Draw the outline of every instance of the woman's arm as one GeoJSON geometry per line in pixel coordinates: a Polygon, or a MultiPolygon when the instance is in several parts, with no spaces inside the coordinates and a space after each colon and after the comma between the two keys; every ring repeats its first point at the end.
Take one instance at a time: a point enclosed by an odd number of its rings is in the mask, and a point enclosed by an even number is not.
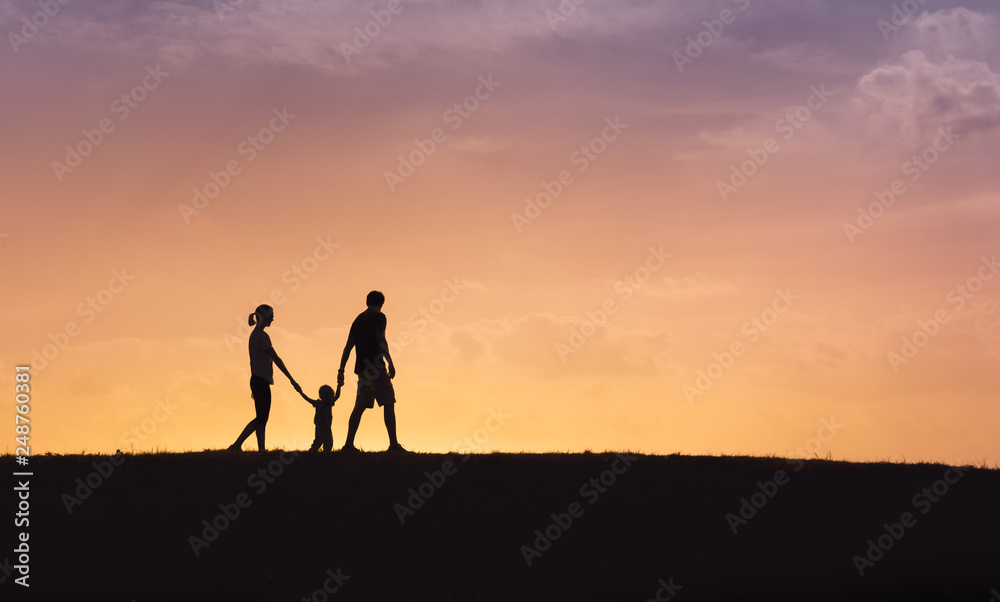
{"type": "Polygon", "coordinates": [[[301,388],[289,372],[280,358],[277,354],[273,347],[270,350],[271,356],[275,364],[289,379],[294,389],[300,393],[302,393],[301,388]]]}

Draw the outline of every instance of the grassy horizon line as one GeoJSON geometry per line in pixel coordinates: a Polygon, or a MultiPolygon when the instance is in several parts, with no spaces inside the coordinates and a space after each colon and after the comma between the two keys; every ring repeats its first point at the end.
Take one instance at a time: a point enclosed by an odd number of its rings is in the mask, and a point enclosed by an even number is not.
{"type": "MultiPolygon", "coordinates": [[[[752,453],[738,454],[688,454],[677,452],[668,454],[650,453],[635,450],[529,451],[493,450],[463,453],[455,451],[446,452],[410,450],[403,455],[424,456],[470,456],[474,457],[496,455],[525,456],[574,456],[627,454],[637,456],[659,458],[790,460],[810,462],[824,462],[866,465],[881,464],[917,466],[921,465],[934,466],[969,466],[977,469],[990,470],[1000,470],[1000,465],[989,466],[989,461],[984,459],[977,462],[963,462],[953,463],[941,461],[911,460],[904,458],[897,460],[891,458],[858,460],[831,457],[829,453],[822,457],[781,456],[774,454],[757,455],[752,453]]],[[[110,457],[120,453],[127,456],[159,456],[197,454],[272,454],[284,452],[297,452],[301,454],[310,454],[302,449],[293,449],[277,447],[268,449],[262,452],[252,449],[247,449],[236,452],[226,449],[178,450],[117,450],[113,453],[107,452],[89,452],[85,450],[68,453],[58,453],[46,452],[29,456],[29,458],[78,457],[110,457]]],[[[359,450],[356,455],[361,457],[390,454],[385,450],[380,449],[371,451],[359,450]]],[[[321,457],[340,457],[339,449],[332,452],[318,452],[314,454],[321,457]]],[[[6,452],[0,455],[0,460],[15,458],[14,454],[6,452]]]]}

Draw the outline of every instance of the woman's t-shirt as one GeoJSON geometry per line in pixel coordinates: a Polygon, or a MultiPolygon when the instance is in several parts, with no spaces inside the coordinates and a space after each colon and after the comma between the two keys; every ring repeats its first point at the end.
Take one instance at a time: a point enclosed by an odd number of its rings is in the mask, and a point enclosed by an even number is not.
{"type": "Polygon", "coordinates": [[[273,362],[271,354],[272,344],[268,334],[262,330],[254,329],[251,333],[249,339],[249,350],[251,374],[266,379],[268,383],[273,385],[273,362]]]}

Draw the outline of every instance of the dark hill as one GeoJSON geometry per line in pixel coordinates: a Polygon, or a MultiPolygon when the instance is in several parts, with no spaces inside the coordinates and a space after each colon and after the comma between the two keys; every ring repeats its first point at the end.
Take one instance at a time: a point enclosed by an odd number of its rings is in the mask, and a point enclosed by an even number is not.
{"type": "MultiPolygon", "coordinates": [[[[470,456],[417,454],[293,455],[287,452],[208,452],[118,456],[63,456],[30,458],[30,591],[32,599],[170,601],[193,600],[547,600],[698,600],[989,600],[1000,583],[1000,471],[952,468],[931,464],[871,464],[736,457],[620,456],[613,454],[495,454],[470,456]]],[[[6,572],[17,561],[12,549],[21,530],[5,519],[8,563],[0,573],[4,600],[26,593],[6,572]]],[[[0,464],[16,488],[14,458],[5,456],[0,464]]],[[[8,494],[7,512],[16,513],[17,498],[8,494]]]]}

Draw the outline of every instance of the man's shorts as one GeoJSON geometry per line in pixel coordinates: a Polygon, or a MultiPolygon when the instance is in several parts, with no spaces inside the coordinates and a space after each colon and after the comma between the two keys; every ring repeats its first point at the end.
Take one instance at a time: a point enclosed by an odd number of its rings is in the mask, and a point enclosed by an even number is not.
{"type": "Polygon", "coordinates": [[[373,408],[376,400],[379,406],[384,406],[387,404],[395,404],[395,399],[394,390],[390,379],[386,373],[381,373],[372,380],[367,379],[364,375],[359,375],[356,403],[357,406],[368,408],[373,408]]]}

